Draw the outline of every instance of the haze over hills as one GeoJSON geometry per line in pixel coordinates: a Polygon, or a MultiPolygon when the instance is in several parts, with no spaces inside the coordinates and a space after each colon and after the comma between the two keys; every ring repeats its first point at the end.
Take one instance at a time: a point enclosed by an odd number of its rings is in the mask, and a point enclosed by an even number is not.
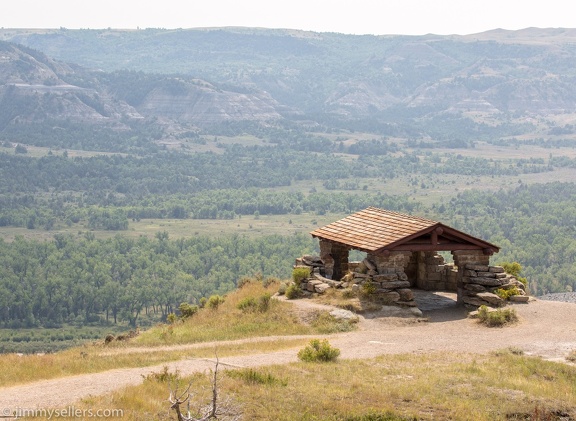
{"type": "Polygon", "coordinates": [[[174,129],[207,128],[229,122],[304,123],[326,128],[363,130],[386,136],[445,141],[470,141],[488,137],[565,135],[573,133],[576,103],[576,56],[575,29],[530,29],[518,31],[496,30],[468,36],[362,36],[283,30],[228,28],[176,30],[150,29],[133,31],[117,30],[60,30],[0,30],[2,57],[0,62],[1,110],[16,101],[23,109],[17,115],[3,113],[2,126],[21,120],[47,118],[108,124],[121,130],[134,121],[152,119],[174,129]],[[17,46],[14,42],[44,53],[17,46]]]}

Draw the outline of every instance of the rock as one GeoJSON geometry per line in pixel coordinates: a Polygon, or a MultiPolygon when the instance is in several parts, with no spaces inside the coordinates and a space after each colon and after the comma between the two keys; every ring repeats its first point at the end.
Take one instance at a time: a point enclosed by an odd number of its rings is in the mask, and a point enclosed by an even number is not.
{"type": "Polygon", "coordinates": [[[395,281],[399,279],[398,274],[394,273],[395,274],[386,274],[376,275],[373,277],[374,281],[381,282],[391,281],[395,281]]]}
{"type": "Polygon", "coordinates": [[[400,296],[400,300],[403,301],[411,301],[414,299],[414,295],[411,289],[407,288],[401,288],[396,291],[397,292],[398,292],[400,296]]]}
{"type": "Polygon", "coordinates": [[[466,304],[472,305],[478,307],[488,304],[486,302],[480,299],[475,296],[462,296],[462,302],[466,304]]]}
{"type": "Polygon", "coordinates": [[[477,278],[463,278],[463,282],[473,283],[476,284],[486,286],[500,286],[504,284],[505,282],[504,280],[495,278],[479,277],[475,277],[477,278]]]}
{"type": "Polygon", "coordinates": [[[469,291],[476,292],[482,292],[486,291],[486,288],[484,286],[476,284],[470,283],[466,284],[464,284],[464,289],[469,291]]]}
{"type": "Polygon", "coordinates": [[[366,267],[368,270],[372,270],[374,271],[377,269],[376,265],[366,258],[361,262],[366,266],[366,267]]]}
{"type": "Polygon", "coordinates": [[[478,271],[477,274],[478,277],[485,277],[492,278],[496,278],[496,273],[488,272],[482,272],[478,271]]]}
{"type": "Polygon", "coordinates": [[[341,281],[335,281],[324,277],[319,274],[314,274],[314,278],[322,283],[325,283],[335,288],[339,288],[341,287],[343,282],[341,281]]]}
{"type": "Polygon", "coordinates": [[[320,294],[324,293],[326,290],[331,288],[329,284],[323,283],[321,283],[314,286],[314,291],[320,294]]]}
{"type": "Polygon", "coordinates": [[[301,257],[302,262],[308,266],[319,267],[324,265],[324,262],[317,256],[305,255],[301,257]]]}
{"type": "Polygon", "coordinates": [[[339,320],[355,321],[359,320],[358,316],[354,313],[348,310],[342,309],[338,309],[331,311],[329,314],[333,317],[339,320]]]}
{"type": "Polygon", "coordinates": [[[392,281],[390,282],[380,282],[381,288],[386,289],[392,289],[409,288],[410,286],[410,282],[406,281],[392,281]]]}
{"type": "Polygon", "coordinates": [[[505,273],[505,269],[501,266],[491,266],[489,269],[490,272],[497,273],[505,273]]]}
{"type": "Polygon", "coordinates": [[[314,292],[315,290],[315,286],[321,284],[322,284],[322,282],[318,280],[314,279],[308,281],[305,289],[311,292],[314,292]]]}
{"type": "Polygon", "coordinates": [[[478,298],[490,304],[497,306],[503,305],[505,301],[497,295],[489,292],[481,292],[477,294],[478,298]]]}
{"type": "Polygon", "coordinates": [[[529,302],[530,298],[528,295],[517,295],[509,297],[509,301],[511,302],[520,303],[525,303],[529,302]]]}
{"type": "Polygon", "coordinates": [[[413,300],[409,300],[407,301],[397,301],[396,304],[399,305],[409,307],[416,307],[418,306],[416,302],[413,300]]]}
{"type": "Polygon", "coordinates": [[[392,291],[381,292],[377,291],[376,294],[378,298],[384,302],[392,303],[397,301],[400,300],[400,295],[398,292],[392,291]]]}
{"type": "Polygon", "coordinates": [[[379,312],[380,317],[423,317],[422,311],[416,307],[410,307],[388,306],[383,306],[379,312]]]}
{"type": "Polygon", "coordinates": [[[463,276],[470,277],[477,277],[478,275],[476,271],[470,270],[466,270],[463,272],[463,276]]]}
{"type": "Polygon", "coordinates": [[[465,264],[465,269],[474,270],[472,271],[488,272],[489,270],[489,266],[487,265],[465,264]]]}

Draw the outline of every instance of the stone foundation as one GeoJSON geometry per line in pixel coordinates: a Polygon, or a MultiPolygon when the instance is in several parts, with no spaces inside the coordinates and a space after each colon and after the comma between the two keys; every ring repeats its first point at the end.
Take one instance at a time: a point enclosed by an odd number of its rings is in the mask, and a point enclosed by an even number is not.
{"type": "Polygon", "coordinates": [[[494,293],[498,289],[510,290],[516,286],[519,294],[509,298],[510,301],[527,302],[528,298],[524,285],[513,276],[508,274],[499,266],[489,266],[489,257],[480,250],[453,251],[455,264],[445,264],[443,257],[433,252],[409,252],[401,251],[382,254],[370,254],[361,262],[347,262],[348,250],[344,247],[321,241],[321,257],[305,256],[296,260],[296,267],[305,266],[310,269],[311,276],[301,283],[301,289],[307,293],[323,293],[329,288],[350,288],[358,293],[371,294],[380,302],[400,306],[417,307],[411,288],[438,291],[457,291],[458,302],[477,307],[484,305],[495,307],[503,305],[507,302],[494,293]],[[340,277],[338,273],[346,274],[340,277]]]}
{"type": "Polygon", "coordinates": [[[466,264],[463,270],[462,287],[458,300],[466,304],[478,307],[484,305],[493,307],[497,307],[505,305],[506,301],[494,293],[498,289],[508,290],[514,288],[518,289],[519,295],[510,297],[511,301],[522,302],[527,302],[529,298],[526,294],[524,285],[513,276],[506,273],[503,267],[499,266],[495,266],[472,264],[466,264]]]}

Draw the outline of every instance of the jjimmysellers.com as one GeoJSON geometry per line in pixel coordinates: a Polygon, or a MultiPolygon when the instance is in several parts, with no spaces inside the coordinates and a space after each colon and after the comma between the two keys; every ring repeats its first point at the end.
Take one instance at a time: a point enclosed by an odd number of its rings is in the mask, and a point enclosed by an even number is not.
{"type": "Polygon", "coordinates": [[[123,409],[83,409],[72,406],[69,406],[61,409],[55,408],[5,408],[0,412],[2,413],[0,418],[33,418],[40,417],[49,420],[61,418],[81,418],[79,419],[97,418],[123,417],[123,409]]]}

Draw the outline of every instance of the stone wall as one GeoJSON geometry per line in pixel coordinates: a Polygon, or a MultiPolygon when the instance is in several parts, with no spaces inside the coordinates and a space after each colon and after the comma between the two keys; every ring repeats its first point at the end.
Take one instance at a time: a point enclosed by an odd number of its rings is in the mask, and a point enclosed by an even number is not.
{"type": "Polygon", "coordinates": [[[411,270],[410,265],[414,265],[416,269],[411,271],[415,274],[411,275],[414,280],[413,285],[419,289],[437,291],[457,291],[457,284],[458,272],[453,264],[446,264],[443,257],[435,252],[414,252],[407,270],[411,270]]]}
{"type": "Polygon", "coordinates": [[[405,263],[410,257],[410,252],[394,252],[387,256],[371,255],[361,262],[354,262],[347,265],[348,273],[340,280],[329,279],[321,274],[328,274],[330,270],[324,265],[320,265],[323,260],[319,257],[307,256],[297,259],[294,267],[309,267],[311,276],[300,284],[302,291],[310,293],[323,293],[329,288],[351,288],[354,292],[371,294],[384,304],[392,304],[417,308],[408,278],[403,269],[405,263]]]}
{"type": "Polygon", "coordinates": [[[529,297],[526,294],[524,285],[513,276],[506,273],[503,267],[499,266],[495,266],[472,264],[465,264],[463,271],[461,298],[459,295],[459,300],[465,304],[480,307],[478,306],[485,305],[495,307],[505,305],[506,301],[502,298],[494,293],[497,289],[509,290],[517,287],[518,294],[509,298],[510,301],[519,302],[528,302],[529,297]]]}

